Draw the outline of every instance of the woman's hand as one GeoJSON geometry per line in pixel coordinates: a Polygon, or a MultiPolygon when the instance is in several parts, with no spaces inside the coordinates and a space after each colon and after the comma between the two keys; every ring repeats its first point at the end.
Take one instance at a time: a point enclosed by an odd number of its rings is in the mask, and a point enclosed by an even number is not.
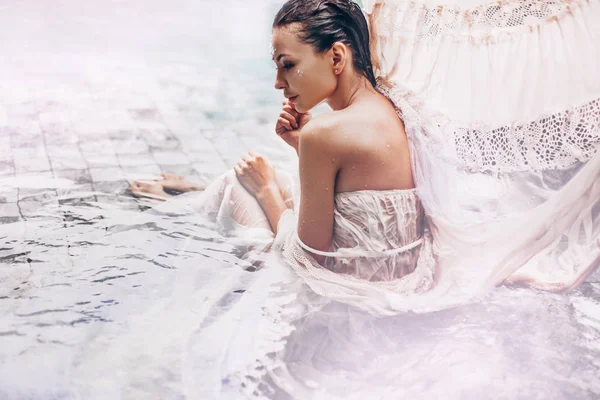
{"type": "Polygon", "coordinates": [[[252,152],[245,154],[234,168],[236,174],[238,179],[248,192],[258,199],[266,193],[273,190],[278,191],[275,169],[261,156],[252,152]]]}
{"type": "Polygon", "coordinates": [[[287,100],[283,102],[283,108],[277,121],[275,131],[284,141],[298,151],[299,135],[300,130],[310,121],[311,115],[309,112],[305,113],[300,113],[296,111],[294,103],[287,100]]]}

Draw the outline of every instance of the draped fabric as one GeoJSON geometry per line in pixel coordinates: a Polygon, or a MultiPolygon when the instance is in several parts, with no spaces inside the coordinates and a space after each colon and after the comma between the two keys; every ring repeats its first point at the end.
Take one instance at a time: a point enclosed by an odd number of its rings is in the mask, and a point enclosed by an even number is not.
{"type": "Polygon", "coordinates": [[[420,196],[430,221],[441,269],[450,270],[460,279],[493,285],[505,280],[555,290],[570,289],[582,280],[600,261],[600,86],[600,1],[545,1],[531,0],[484,4],[469,8],[433,6],[392,0],[365,2],[369,17],[376,68],[382,88],[401,110],[411,144],[414,173],[420,196]]]}

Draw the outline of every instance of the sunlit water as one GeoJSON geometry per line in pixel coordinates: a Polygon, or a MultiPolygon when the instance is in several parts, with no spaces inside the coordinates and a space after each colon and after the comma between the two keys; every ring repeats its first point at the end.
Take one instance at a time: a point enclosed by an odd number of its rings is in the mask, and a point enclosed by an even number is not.
{"type": "MultiPolygon", "coordinates": [[[[17,172],[0,177],[3,196],[8,200],[15,189],[37,190],[38,208],[17,220],[6,219],[0,227],[0,399],[205,399],[196,390],[213,365],[204,363],[209,359],[195,344],[211,324],[210,304],[235,304],[244,292],[214,288],[228,276],[241,287],[255,275],[265,273],[243,259],[245,247],[223,235],[219,227],[198,216],[145,211],[150,203],[133,206],[124,192],[80,185],[72,179],[32,172],[21,175],[17,172]]],[[[32,1],[0,6],[3,33],[10,28],[18,39],[0,38],[3,50],[16,55],[2,67],[12,78],[13,96],[32,97],[40,106],[55,93],[53,79],[60,75],[69,83],[84,68],[88,85],[105,84],[118,90],[101,101],[119,101],[124,86],[150,97],[162,113],[180,117],[182,122],[210,127],[196,148],[202,154],[202,140],[219,141],[219,134],[245,126],[248,145],[256,144],[283,163],[294,161],[269,142],[271,133],[264,133],[280,103],[271,86],[272,72],[268,57],[268,23],[274,5],[248,7],[240,2],[146,2],[138,8],[116,0],[108,2],[57,2],[58,11],[32,1]],[[158,75],[171,79],[170,84],[149,89],[143,85],[158,75]],[[120,86],[111,79],[131,77],[134,83],[120,86]],[[27,28],[45,20],[47,25],[34,32],[27,28]],[[127,75],[144,64],[142,76],[127,75]],[[59,10],[71,12],[72,19],[60,16],[59,10]],[[187,100],[196,110],[183,107],[187,100]]],[[[457,399],[590,399],[600,398],[600,275],[598,271],[569,296],[499,287],[482,302],[424,315],[410,314],[377,324],[372,328],[394,330],[394,343],[376,343],[398,359],[396,370],[377,371],[377,360],[364,360],[365,369],[372,368],[374,386],[379,379],[404,390],[382,398],[457,399]]],[[[92,130],[72,140],[85,143],[111,138],[116,134],[92,130]]],[[[77,88],[59,111],[73,114],[82,100],[77,88]]],[[[291,333],[301,342],[300,335],[323,328],[307,320],[300,332],[291,333]]],[[[334,340],[327,347],[337,357],[360,358],[360,354],[337,354],[334,340]]],[[[352,378],[356,371],[323,371],[323,376],[345,374],[352,378]]],[[[119,134],[134,143],[137,133],[123,131],[119,134]]],[[[343,318],[328,329],[344,329],[343,318]]],[[[84,131],[91,126],[74,122],[75,127],[84,131]]],[[[12,98],[6,91],[2,94],[4,104],[12,98]]],[[[219,171],[210,171],[204,178],[213,178],[219,171]]],[[[343,388],[328,387],[333,395],[343,388]]]]}

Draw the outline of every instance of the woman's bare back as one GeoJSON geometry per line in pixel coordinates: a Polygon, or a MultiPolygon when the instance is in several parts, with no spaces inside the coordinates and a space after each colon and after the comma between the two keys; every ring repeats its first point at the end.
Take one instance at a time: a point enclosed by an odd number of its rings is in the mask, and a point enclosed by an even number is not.
{"type": "Polygon", "coordinates": [[[377,94],[352,105],[343,110],[324,115],[330,128],[332,151],[339,159],[339,169],[336,176],[335,193],[363,190],[379,190],[408,189],[414,187],[407,139],[402,122],[399,118],[393,106],[383,95],[377,94]]]}

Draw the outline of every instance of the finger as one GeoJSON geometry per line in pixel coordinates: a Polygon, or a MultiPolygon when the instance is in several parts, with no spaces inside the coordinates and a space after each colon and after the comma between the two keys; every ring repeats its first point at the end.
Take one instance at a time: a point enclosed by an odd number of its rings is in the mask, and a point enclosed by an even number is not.
{"type": "Polygon", "coordinates": [[[235,174],[236,172],[236,176],[238,176],[242,175],[243,172],[242,171],[238,165],[236,165],[233,167],[235,174]]]}
{"type": "Polygon", "coordinates": [[[244,155],[243,154],[242,159],[245,163],[246,162],[247,165],[250,165],[254,160],[253,156],[248,153],[244,155]]]}
{"type": "Polygon", "coordinates": [[[289,130],[294,130],[289,121],[286,119],[282,117],[279,117],[278,119],[278,123],[284,127],[289,130]]]}
{"type": "Polygon", "coordinates": [[[249,151],[248,154],[256,159],[261,159],[263,158],[262,155],[259,154],[252,151],[249,151]]]}
{"type": "Polygon", "coordinates": [[[248,168],[248,167],[247,163],[243,160],[239,160],[237,165],[242,171],[247,168],[248,168]]]}
{"type": "Polygon", "coordinates": [[[292,126],[296,129],[298,128],[298,123],[295,117],[292,115],[288,113],[282,112],[280,115],[280,117],[284,118],[289,121],[292,126]]]}
{"type": "Polygon", "coordinates": [[[282,110],[288,112],[293,115],[298,115],[299,113],[295,108],[288,104],[283,107],[282,110]]]}
{"type": "Polygon", "coordinates": [[[298,120],[300,116],[301,115],[294,110],[283,110],[280,114],[280,116],[287,116],[291,117],[293,121],[298,121],[298,120]]]}

